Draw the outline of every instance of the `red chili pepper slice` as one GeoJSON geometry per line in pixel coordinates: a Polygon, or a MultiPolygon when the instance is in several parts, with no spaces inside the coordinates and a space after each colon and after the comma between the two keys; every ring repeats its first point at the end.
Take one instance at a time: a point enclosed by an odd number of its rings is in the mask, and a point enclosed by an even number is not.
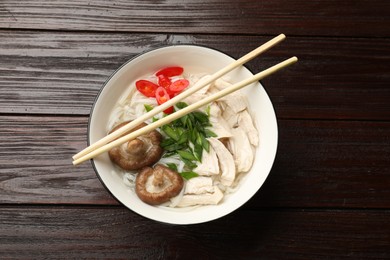
{"type": "Polygon", "coordinates": [[[172,66],[174,67],[167,67],[156,72],[156,76],[163,75],[167,77],[169,77],[178,76],[182,74],[184,70],[182,67],[176,66],[172,66]]]}
{"type": "Polygon", "coordinates": [[[162,74],[158,76],[158,82],[159,86],[163,87],[168,90],[169,86],[173,83],[172,82],[169,77],[168,77],[163,74],[162,74]]]}
{"type": "MultiPolygon", "coordinates": [[[[158,104],[160,105],[170,100],[169,94],[167,93],[166,89],[162,87],[158,87],[156,91],[155,96],[156,99],[158,104]]],[[[170,114],[173,112],[173,106],[172,106],[163,111],[165,112],[163,113],[170,114]]]]}
{"type": "Polygon", "coordinates": [[[174,81],[169,87],[169,91],[176,94],[182,91],[189,86],[189,81],[186,79],[181,79],[174,81]]]}
{"type": "Polygon", "coordinates": [[[137,80],[135,84],[138,91],[142,93],[144,95],[148,97],[155,97],[156,93],[156,89],[157,90],[159,86],[147,80],[137,80]]]}
{"type": "Polygon", "coordinates": [[[164,87],[166,90],[168,94],[171,98],[174,97],[175,93],[171,92],[170,88],[169,87],[171,86],[172,82],[170,78],[162,74],[158,76],[158,82],[159,86],[164,87]]]}

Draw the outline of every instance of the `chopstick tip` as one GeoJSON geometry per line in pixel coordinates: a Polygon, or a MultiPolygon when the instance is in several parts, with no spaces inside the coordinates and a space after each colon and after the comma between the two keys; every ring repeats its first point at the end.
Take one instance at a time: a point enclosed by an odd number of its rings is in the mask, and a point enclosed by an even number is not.
{"type": "Polygon", "coordinates": [[[73,160],[72,163],[75,167],[76,166],[79,164],[78,160],[73,160]]]}

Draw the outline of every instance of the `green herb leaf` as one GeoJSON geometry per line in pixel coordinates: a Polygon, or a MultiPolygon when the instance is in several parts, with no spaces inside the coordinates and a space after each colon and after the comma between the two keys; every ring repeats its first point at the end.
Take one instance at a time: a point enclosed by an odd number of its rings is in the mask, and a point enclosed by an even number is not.
{"type": "Polygon", "coordinates": [[[182,150],[178,150],[180,151],[177,151],[179,155],[182,159],[188,159],[186,160],[196,161],[197,159],[193,154],[187,151],[182,150]]]}
{"type": "Polygon", "coordinates": [[[148,104],[144,104],[144,107],[146,111],[147,112],[151,111],[153,108],[154,107],[148,104]]]}
{"type": "Polygon", "coordinates": [[[184,102],[179,102],[174,105],[179,109],[182,109],[188,106],[188,104],[184,102]]]}
{"type": "Polygon", "coordinates": [[[194,150],[194,156],[196,157],[197,161],[201,162],[202,160],[203,149],[202,145],[196,144],[195,143],[194,150]]]}
{"type": "Polygon", "coordinates": [[[195,111],[192,113],[197,120],[198,120],[201,125],[206,124],[210,123],[209,122],[209,118],[206,113],[204,113],[199,111],[195,111]]]}
{"type": "Polygon", "coordinates": [[[188,143],[188,132],[183,132],[179,137],[179,139],[177,141],[178,144],[188,143]]]}
{"type": "Polygon", "coordinates": [[[212,127],[212,124],[209,122],[205,123],[203,123],[202,126],[205,127],[212,127]]]}
{"type": "Polygon", "coordinates": [[[185,149],[187,148],[187,144],[182,144],[174,143],[174,144],[163,147],[166,151],[171,152],[175,152],[175,153],[179,150],[185,149]]]}
{"type": "Polygon", "coordinates": [[[191,171],[187,172],[181,172],[180,174],[184,179],[188,180],[192,178],[200,176],[196,173],[191,171]]]}
{"type": "Polygon", "coordinates": [[[177,141],[179,138],[179,137],[176,131],[169,125],[164,125],[162,128],[163,132],[173,139],[177,141]]]}
{"type": "MultiPolygon", "coordinates": [[[[210,145],[206,137],[218,137],[215,133],[204,127],[212,126],[209,119],[210,115],[210,106],[207,106],[205,112],[199,111],[195,111],[185,115],[180,118],[175,120],[169,124],[162,126],[161,130],[169,137],[163,141],[161,145],[165,150],[164,157],[168,157],[173,155],[178,154],[185,165],[185,174],[190,173],[198,175],[191,170],[197,167],[196,161],[202,162],[203,149],[209,153],[210,145]]],[[[185,102],[180,102],[175,105],[175,109],[179,110],[188,106],[185,102]]],[[[170,165],[172,168],[177,166],[170,165]]]]}
{"type": "Polygon", "coordinates": [[[202,142],[202,146],[208,153],[210,149],[210,145],[207,139],[202,135],[201,134],[202,142]]]}
{"type": "Polygon", "coordinates": [[[165,158],[167,158],[172,157],[172,156],[177,154],[177,152],[175,151],[168,151],[164,153],[162,157],[165,158]]]}
{"type": "Polygon", "coordinates": [[[174,163],[167,163],[167,165],[166,163],[167,167],[174,171],[178,172],[178,169],[176,164],[174,163]]]}
{"type": "Polygon", "coordinates": [[[188,117],[189,116],[185,115],[181,117],[177,120],[180,120],[181,124],[181,125],[186,126],[187,124],[188,117]]]}
{"type": "Polygon", "coordinates": [[[208,116],[209,118],[210,116],[210,114],[211,106],[209,105],[207,106],[205,111],[208,116]]]}
{"type": "Polygon", "coordinates": [[[217,137],[217,134],[216,134],[210,130],[209,129],[205,129],[204,132],[207,138],[210,137],[217,137]]]}
{"type": "Polygon", "coordinates": [[[188,159],[181,158],[184,163],[188,168],[192,170],[193,169],[197,167],[196,163],[194,163],[190,160],[186,160],[188,159]]]}
{"type": "Polygon", "coordinates": [[[160,146],[163,148],[167,147],[168,146],[176,143],[176,141],[174,139],[170,138],[166,138],[160,142],[160,146]]]}
{"type": "Polygon", "coordinates": [[[195,144],[197,139],[197,133],[196,129],[192,129],[190,132],[190,134],[189,138],[192,143],[195,144]]]}
{"type": "Polygon", "coordinates": [[[197,136],[195,145],[202,145],[202,140],[201,135],[198,131],[197,134],[197,136]]]}
{"type": "Polygon", "coordinates": [[[175,128],[175,130],[179,137],[181,136],[179,135],[182,135],[185,131],[186,133],[186,129],[180,126],[179,126],[175,128]]]}
{"type": "Polygon", "coordinates": [[[194,119],[193,121],[193,116],[190,115],[192,114],[187,114],[187,116],[186,114],[187,118],[184,125],[186,127],[189,129],[192,129],[193,127],[193,123],[194,119]]]}

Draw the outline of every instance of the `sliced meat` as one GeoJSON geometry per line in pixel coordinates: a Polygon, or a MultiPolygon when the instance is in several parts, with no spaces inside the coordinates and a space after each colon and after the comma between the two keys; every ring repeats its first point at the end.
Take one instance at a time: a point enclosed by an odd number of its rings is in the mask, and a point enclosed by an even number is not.
{"type": "Polygon", "coordinates": [[[257,130],[254,125],[252,118],[246,109],[245,111],[240,112],[238,116],[238,125],[245,131],[248,136],[250,143],[255,146],[258,146],[259,142],[259,134],[257,130]]]}
{"type": "Polygon", "coordinates": [[[221,173],[221,183],[226,186],[230,186],[232,185],[235,178],[235,173],[236,175],[235,168],[234,159],[232,155],[222,142],[215,138],[209,138],[208,140],[215,151],[219,160],[220,169],[221,173]]]}
{"type": "Polygon", "coordinates": [[[228,143],[229,149],[232,153],[236,167],[237,173],[244,172],[248,172],[252,166],[254,158],[254,153],[252,147],[246,134],[240,127],[232,129],[233,137],[229,138],[228,143]]]}
{"type": "Polygon", "coordinates": [[[211,177],[205,177],[201,176],[199,177],[195,177],[190,179],[186,182],[184,194],[199,194],[210,193],[214,193],[214,190],[213,181],[211,177]]]}
{"type": "Polygon", "coordinates": [[[219,203],[223,198],[223,194],[220,189],[216,186],[214,186],[214,192],[212,193],[207,193],[196,195],[198,194],[190,195],[185,195],[183,196],[181,202],[176,206],[181,207],[185,207],[199,205],[215,205],[219,203]]]}
{"type": "Polygon", "coordinates": [[[216,175],[220,172],[218,160],[216,153],[214,150],[212,146],[210,146],[209,152],[203,151],[202,158],[202,163],[198,162],[197,166],[194,170],[194,172],[199,173],[197,174],[207,176],[212,175],[216,175]]]}

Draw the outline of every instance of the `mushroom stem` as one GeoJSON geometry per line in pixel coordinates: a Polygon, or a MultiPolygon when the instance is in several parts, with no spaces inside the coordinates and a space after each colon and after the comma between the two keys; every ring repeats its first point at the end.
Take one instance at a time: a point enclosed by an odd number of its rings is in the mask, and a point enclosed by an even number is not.
{"type": "Polygon", "coordinates": [[[155,168],[153,183],[154,186],[162,186],[164,182],[163,170],[160,168],[156,169],[155,168]]]}
{"type": "Polygon", "coordinates": [[[134,154],[134,155],[142,153],[145,151],[145,146],[143,141],[139,139],[132,139],[134,140],[130,140],[127,145],[127,149],[128,153],[134,154]]]}

